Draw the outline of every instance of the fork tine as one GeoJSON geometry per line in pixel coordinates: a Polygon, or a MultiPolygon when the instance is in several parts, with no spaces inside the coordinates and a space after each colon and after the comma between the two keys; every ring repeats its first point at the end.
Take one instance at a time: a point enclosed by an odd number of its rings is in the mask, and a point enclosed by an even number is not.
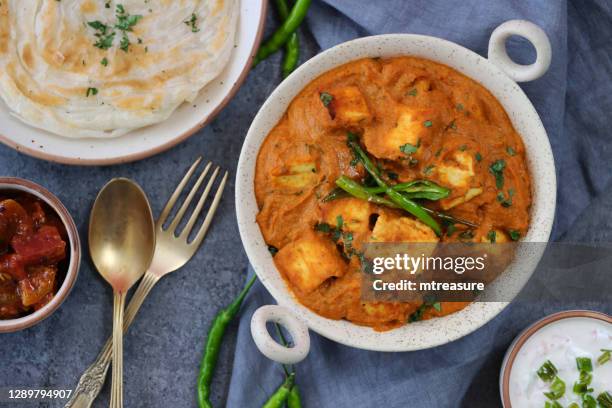
{"type": "Polygon", "coordinates": [[[214,215],[216,211],[224,190],[225,186],[228,176],[228,172],[226,171],[223,178],[220,183],[215,195],[212,203],[204,220],[202,225],[193,241],[190,245],[195,245],[196,247],[200,245],[204,238],[214,215]]]}
{"type": "Polygon", "coordinates": [[[201,156],[196,159],[196,160],[191,166],[171,196],[168,200],[158,219],[157,223],[157,227],[161,228],[161,226],[165,223],[168,216],[185,186],[193,174],[198,165],[202,160],[201,156]]]}
{"type": "Polygon", "coordinates": [[[181,233],[180,237],[187,239],[187,238],[194,226],[208,196],[214,182],[219,172],[220,168],[216,167],[201,196],[190,218],[185,227],[181,233]]]}
{"type": "Polygon", "coordinates": [[[199,189],[204,179],[212,166],[212,162],[209,162],[201,173],[196,182],[193,186],[191,190],[172,221],[168,228],[169,231],[174,232],[176,228],[182,219],[185,213],[193,198],[199,189]]]}

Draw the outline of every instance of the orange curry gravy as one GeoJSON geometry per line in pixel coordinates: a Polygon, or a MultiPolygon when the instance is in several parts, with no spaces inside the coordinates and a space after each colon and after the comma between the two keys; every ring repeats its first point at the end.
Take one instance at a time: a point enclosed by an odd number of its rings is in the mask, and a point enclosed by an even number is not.
{"type": "Polygon", "coordinates": [[[418,309],[418,317],[425,319],[452,313],[466,306],[467,302],[442,302],[439,307],[423,309],[419,303],[401,303],[363,302],[360,298],[360,264],[357,256],[348,257],[342,242],[315,226],[325,223],[336,226],[339,215],[343,220],[342,231],[350,233],[354,250],[359,250],[365,242],[450,242],[458,240],[480,242],[517,240],[527,232],[531,199],[530,180],[526,164],[524,145],[499,102],[482,86],[447,66],[419,58],[398,57],[387,59],[364,59],[352,62],[325,73],[312,82],[293,100],[284,116],[267,137],[259,153],[256,167],[255,190],[260,211],[256,219],[266,240],[275,256],[275,263],[299,301],[320,315],[334,319],[344,319],[379,330],[387,330],[407,323],[418,309]],[[334,188],[336,179],[343,174],[363,184],[367,173],[347,145],[347,132],[358,135],[361,146],[382,170],[382,175],[389,184],[420,179],[430,180],[451,190],[450,196],[438,201],[419,201],[422,205],[473,222],[478,228],[455,224],[438,237],[432,230],[406,212],[377,205],[352,197],[323,201],[334,188]]]}

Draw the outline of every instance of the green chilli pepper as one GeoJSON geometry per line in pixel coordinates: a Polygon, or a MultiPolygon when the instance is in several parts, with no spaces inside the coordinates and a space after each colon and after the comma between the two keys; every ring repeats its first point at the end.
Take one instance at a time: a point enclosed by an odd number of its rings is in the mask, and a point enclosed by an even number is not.
{"type": "Polygon", "coordinates": [[[261,408],[282,408],[283,404],[286,402],[293,387],[295,378],[295,373],[291,373],[285,380],[281,386],[277,390],[268,400],[261,408]]]}
{"type": "MultiPolygon", "coordinates": [[[[299,59],[299,39],[297,31],[294,31],[285,44],[285,54],[282,66],[282,73],[284,79],[297,67],[299,59]]],[[[285,21],[289,15],[289,9],[286,0],[276,0],[277,9],[281,20],[285,21]]]]}
{"type": "Polygon", "coordinates": [[[279,29],[262,45],[260,47],[253,61],[253,66],[256,66],[260,62],[272,54],[278,51],[281,47],[287,43],[291,36],[297,29],[305,18],[311,3],[311,0],[297,0],[291,10],[289,14],[279,29]]]}
{"type": "Polygon", "coordinates": [[[220,311],[215,318],[209,330],[203,356],[200,367],[197,384],[198,404],[200,408],[211,408],[210,395],[210,388],[218,358],[223,337],[228,325],[238,313],[245,297],[257,278],[255,274],[233,302],[226,308],[220,311]]]}
{"type": "MultiPolygon", "coordinates": [[[[387,206],[393,208],[401,208],[399,205],[385,198],[372,193],[372,191],[378,191],[383,189],[375,187],[372,188],[364,186],[346,176],[341,176],[336,181],[336,185],[344,192],[357,198],[363,199],[379,205],[387,206]]],[[[423,211],[449,223],[466,225],[477,229],[477,225],[469,221],[427,208],[423,206],[419,206],[423,211]]],[[[335,190],[323,200],[324,202],[343,197],[340,193],[335,190]]],[[[411,183],[402,183],[391,187],[391,188],[397,191],[396,187],[411,183]]],[[[407,195],[409,193],[399,192],[403,195],[407,195]]],[[[409,200],[410,196],[407,197],[409,200]]]]}
{"type": "Polygon", "coordinates": [[[389,187],[381,177],[377,169],[369,157],[361,148],[357,141],[349,137],[348,143],[364,166],[366,170],[372,177],[379,187],[384,188],[386,194],[393,203],[416,217],[429,227],[439,236],[441,235],[441,229],[439,224],[419,205],[405,196],[389,187]]]}
{"type": "Polygon", "coordinates": [[[294,385],[291,390],[287,399],[287,407],[290,408],[301,408],[302,406],[301,402],[301,398],[298,387],[297,385],[294,385]]]}

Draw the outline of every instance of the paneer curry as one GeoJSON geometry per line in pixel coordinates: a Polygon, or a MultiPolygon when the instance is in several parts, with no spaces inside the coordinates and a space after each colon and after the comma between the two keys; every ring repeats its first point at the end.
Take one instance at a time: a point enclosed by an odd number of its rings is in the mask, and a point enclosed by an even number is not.
{"type": "Polygon", "coordinates": [[[421,302],[363,302],[360,296],[361,250],[366,242],[507,242],[519,240],[528,230],[531,199],[530,180],[523,143],[501,105],[487,89],[451,68],[431,61],[412,57],[397,57],[386,59],[364,59],[351,62],[325,73],[306,86],[292,102],[284,116],[266,138],[259,153],[256,166],[255,189],[259,212],[257,220],[277,267],[298,300],[316,313],[331,319],[344,319],[379,330],[388,330],[413,321],[450,314],[466,306],[468,302],[442,302],[434,306],[421,302]]]}
{"type": "Polygon", "coordinates": [[[66,259],[66,231],[61,221],[50,207],[34,196],[24,193],[7,195],[0,192],[0,319],[13,319],[27,314],[43,307],[53,298],[61,281],[62,264],[66,259]]]}

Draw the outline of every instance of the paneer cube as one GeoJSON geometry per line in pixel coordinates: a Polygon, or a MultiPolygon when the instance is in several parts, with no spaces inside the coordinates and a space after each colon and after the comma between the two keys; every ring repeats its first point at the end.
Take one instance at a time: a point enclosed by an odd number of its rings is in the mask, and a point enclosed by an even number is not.
{"type": "Polygon", "coordinates": [[[357,127],[370,119],[371,115],[366,101],[363,95],[357,86],[347,86],[338,88],[330,92],[333,98],[328,107],[330,113],[333,119],[339,124],[350,128],[357,127]]]}
{"type": "Polygon", "coordinates": [[[318,180],[318,176],[315,163],[311,162],[299,162],[290,165],[285,169],[280,172],[281,174],[274,177],[274,183],[280,187],[291,191],[291,192],[305,189],[306,188],[314,186],[318,180]]]}
{"type": "Polygon", "coordinates": [[[459,205],[465,203],[479,195],[483,193],[483,189],[480,187],[475,188],[469,188],[464,195],[446,200],[441,200],[440,204],[441,204],[442,208],[446,210],[450,209],[459,205]]]}
{"type": "Polygon", "coordinates": [[[434,243],[439,241],[434,231],[423,223],[417,220],[407,217],[401,217],[382,213],[377,220],[370,240],[373,242],[392,242],[397,243],[402,242],[425,243],[434,243]]]}
{"type": "Polygon", "coordinates": [[[330,202],[324,207],[323,212],[324,221],[332,226],[336,226],[338,217],[341,216],[343,223],[342,229],[356,234],[364,234],[369,232],[369,222],[370,216],[373,212],[373,207],[370,202],[359,199],[350,197],[335,200],[330,202]]]}
{"type": "Polygon", "coordinates": [[[449,187],[453,190],[451,197],[440,201],[442,208],[446,210],[450,209],[466,202],[483,193],[482,186],[474,187],[472,186],[475,175],[474,168],[474,159],[470,153],[462,151],[457,151],[453,156],[453,160],[442,164],[435,168],[439,179],[442,184],[449,187]]]}
{"type": "Polygon", "coordinates": [[[318,287],[326,280],[332,277],[338,277],[342,276],[346,273],[347,265],[342,258],[334,243],[328,238],[313,232],[299,239],[288,244],[279,250],[274,259],[277,266],[290,282],[295,287],[305,293],[310,293],[318,287]]]}
{"type": "Polygon", "coordinates": [[[403,107],[398,110],[398,114],[395,126],[385,134],[381,134],[377,132],[366,131],[364,135],[364,142],[369,152],[379,158],[394,160],[406,158],[410,155],[418,158],[419,152],[418,147],[423,139],[428,137],[431,133],[433,124],[431,114],[426,111],[418,110],[406,107],[403,107]]]}
{"type": "Polygon", "coordinates": [[[442,164],[435,168],[439,176],[440,181],[444,184],[452,188],[463,187],[468,187],[475,174],[474,169],[472,156],[466,152],[459,151],[454,154],[452,162],[442,164]]]}

